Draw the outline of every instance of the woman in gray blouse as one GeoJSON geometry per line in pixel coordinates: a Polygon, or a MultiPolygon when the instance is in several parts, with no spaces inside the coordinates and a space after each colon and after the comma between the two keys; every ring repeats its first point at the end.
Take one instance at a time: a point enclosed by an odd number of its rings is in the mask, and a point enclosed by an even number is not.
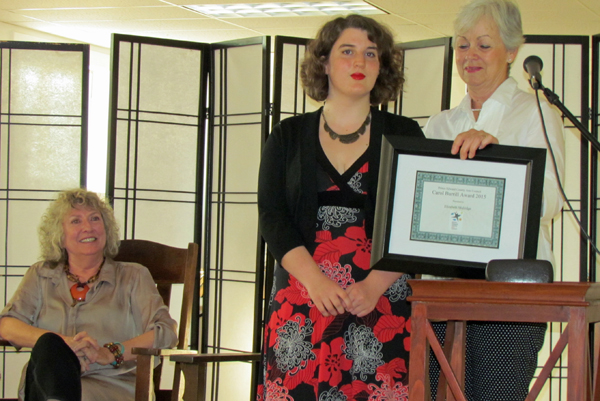
{"type": "Polygon", "coordinates": [[[118,227],[111,208],[94,193],[83,189],[75,189],[60,193],[57,200],[51,204],[44,215],[39,229],[42,258],[27,271],[19,287],[0,315],[0,336],[18,347],[32,347],[31,358],[22,376],[18,398],[28,400],[133,400],[135,389],[135,356],[130,353],[133,347],[169,348],[177,345],[176,323],[170,316],[148,270],[139,264],[116,262],[112,259],[119,250],[118,227]]]}

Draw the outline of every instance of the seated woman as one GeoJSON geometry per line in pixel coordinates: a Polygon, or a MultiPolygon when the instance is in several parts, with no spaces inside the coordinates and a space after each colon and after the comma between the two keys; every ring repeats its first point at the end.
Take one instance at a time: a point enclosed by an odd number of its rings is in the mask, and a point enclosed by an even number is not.
{"type": "Polygon", "coordinates": [[[131,354],[132,347],[170,348],[177,344],[176,322],[172,319],[157,290],[150,272],[143,265],[113,261],[119,249],[118,228],[111,208],[94,193],[83,189],[75,189],[60,193],[57,200],[50,205],[42,219],[39,230],[42,260],[30,267],[17,290],[0,315],[0,336],[18,347],[32,347],[31,359],[24,370],[19,389],[19,400],[133,400],[135,391],[135,356],[131,354]]]}

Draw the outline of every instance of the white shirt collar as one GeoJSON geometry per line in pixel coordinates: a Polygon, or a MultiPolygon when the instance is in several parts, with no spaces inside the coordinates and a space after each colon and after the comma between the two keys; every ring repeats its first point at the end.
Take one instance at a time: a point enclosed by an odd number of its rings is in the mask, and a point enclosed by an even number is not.
{"type": "MultiPolygon", "coordinates": [[[[496,102],[506,106],[510,105],[515,92],[518,88],[517,83],[512,77],[509,77],[498,87],[489,99],[484,102],[484,108],[488,101],[496,102]]],[[[471,96],[467,93],[457,108],[464,112],[472,115],[471,104],[471,96]]]]}

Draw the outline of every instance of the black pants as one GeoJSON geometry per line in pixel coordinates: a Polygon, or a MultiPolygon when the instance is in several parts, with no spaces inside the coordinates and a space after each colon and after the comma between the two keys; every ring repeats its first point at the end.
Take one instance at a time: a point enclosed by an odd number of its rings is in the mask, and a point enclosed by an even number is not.
{"type": "MultiPolygon", "coordinates": [[[[473,322],[467,322],[466,345],[465,394],[468,401],[521,401],[525,399],[529,391],[529,386],[536,370],[538,353],[542,347],[547,327],[547,323],[487,322],[473,322]]],[[[435,400],[440,369],[437,360],[431,351],[430,356],[430,379],[432,395],[432,400],[435,400]]],[[[446,329],[446,322],[436,322],[432,324],[439,341],[443,345],[446,329]]]]}
{"type": "Polygon", "coordinates": [[[25,401],[45,401],[49,399],[54,399],[64,401],[81,401],[81,368],[78,358],[60,336],[52,333],[46,333],[39,338],[32,350],[26,373],[25,386],[25,401]]]}

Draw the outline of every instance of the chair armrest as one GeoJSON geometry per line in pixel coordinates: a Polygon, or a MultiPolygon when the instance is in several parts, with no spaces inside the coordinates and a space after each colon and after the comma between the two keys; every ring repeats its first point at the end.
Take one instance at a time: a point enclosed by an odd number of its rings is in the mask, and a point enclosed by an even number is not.
{"type": "Polygon", "coordinates": [[[169,356],[171,361],[189,364],[195,364],[217,362],[242,361],[260,361],[262,354],[260,353],[216,353],[214,354],[177,354],[169,356]]]}
{"type": "Polygon", "coordinates": [[[131,352],[135,355],[139,355],[162,356],[166,356],[186,354],[196,354],[199,352],[195,350],[169,349],[146,348],[133,347],[131,352]]]}

